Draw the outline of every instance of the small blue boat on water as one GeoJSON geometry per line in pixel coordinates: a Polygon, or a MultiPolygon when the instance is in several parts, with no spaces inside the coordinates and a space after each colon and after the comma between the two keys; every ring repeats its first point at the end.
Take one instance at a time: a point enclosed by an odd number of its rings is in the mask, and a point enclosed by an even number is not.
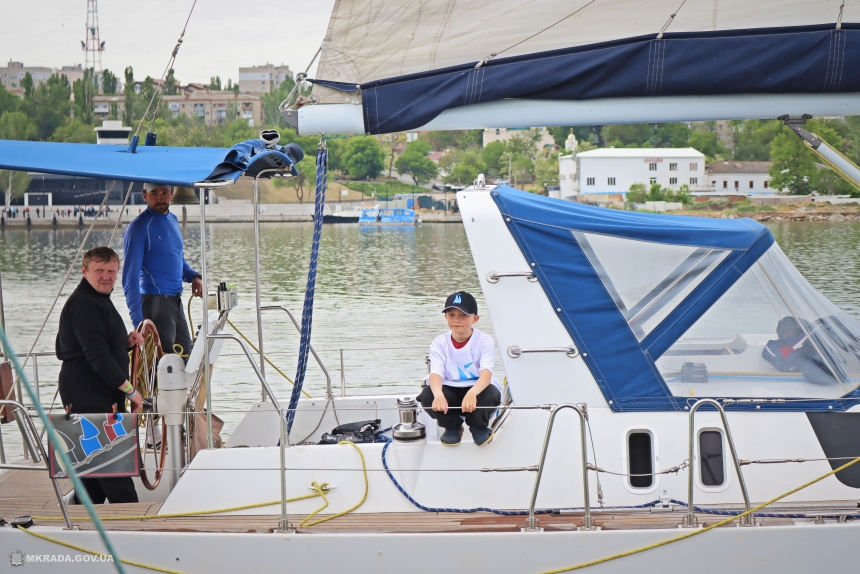
{"type": "Polygon", "coordinates": [[[402,226],[415,225],[421,222],[414,210],[405,208],[371,208],[364,209],[358,221],[360,225],[395,226],[402,226]]]}

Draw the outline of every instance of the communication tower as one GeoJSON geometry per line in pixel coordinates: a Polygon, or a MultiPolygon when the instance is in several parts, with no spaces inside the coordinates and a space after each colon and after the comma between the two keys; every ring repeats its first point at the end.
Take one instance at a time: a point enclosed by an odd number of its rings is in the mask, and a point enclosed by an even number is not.
{"type": "Polygon", "coordinates": [[[84,69],[93,69],[99,77],[102,70],[101,55],[105,48],[105,42],[100,40],[97,0],[87,0],[87,17],[85,41],[81,41],[82,48],[85,52],[84,69]]]}

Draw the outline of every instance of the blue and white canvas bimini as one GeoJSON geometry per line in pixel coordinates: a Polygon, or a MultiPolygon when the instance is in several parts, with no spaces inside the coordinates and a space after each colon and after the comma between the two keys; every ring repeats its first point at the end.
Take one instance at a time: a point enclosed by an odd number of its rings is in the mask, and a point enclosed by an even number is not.
{"type": "Polygon", "coordinates": [[[748,399],[775,399],[764,407],[806,410],[845,409],[860,400],[860,326],[812,287],[788,260],[767,228],[750,219],[717,219],[636,213],[588,206],[541,197],[503,186],[491,194],[526,260],[533,263],[534,274],[581,353],[610,406],[617,411],[682,410],[688,398],[717,397],[741,400],[734,408],[756,408],[748,399]]]}

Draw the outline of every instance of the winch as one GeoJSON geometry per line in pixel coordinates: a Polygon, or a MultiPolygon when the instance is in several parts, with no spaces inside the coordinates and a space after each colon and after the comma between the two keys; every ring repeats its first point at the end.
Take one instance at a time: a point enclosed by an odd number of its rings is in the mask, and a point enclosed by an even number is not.
{"type": "Polygon", "coordinates": [[[392,436],[395,441],[408,442],[412,442],[426,439],[426,430],[425,425],[417,421],[417,416],[418,402],[412,397],[406,397],[397,400],[397,406],[399,413],[400,422],[392,427],[392,436]]]}

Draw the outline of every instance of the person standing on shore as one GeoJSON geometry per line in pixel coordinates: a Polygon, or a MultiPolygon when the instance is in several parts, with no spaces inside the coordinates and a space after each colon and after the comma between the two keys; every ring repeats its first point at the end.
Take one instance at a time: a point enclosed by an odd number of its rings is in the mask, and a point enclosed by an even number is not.
{"type": "Polygon", "coordinates": [[[177,217],[168,211],[174,189],[165,185],[145,183],[142,196],[148,207],[128,225],[124,237],[124,264],[122,282],[132,322],[136,327],[145,319],[151,319],[156,326],[164,352],[179,352],[184,355],[190,352],[192,341],[182,304],[183,281],[191,284],[193,295],[202,296],[202,277],[185,260],[183,252],[183,242],[177,217]]]}

